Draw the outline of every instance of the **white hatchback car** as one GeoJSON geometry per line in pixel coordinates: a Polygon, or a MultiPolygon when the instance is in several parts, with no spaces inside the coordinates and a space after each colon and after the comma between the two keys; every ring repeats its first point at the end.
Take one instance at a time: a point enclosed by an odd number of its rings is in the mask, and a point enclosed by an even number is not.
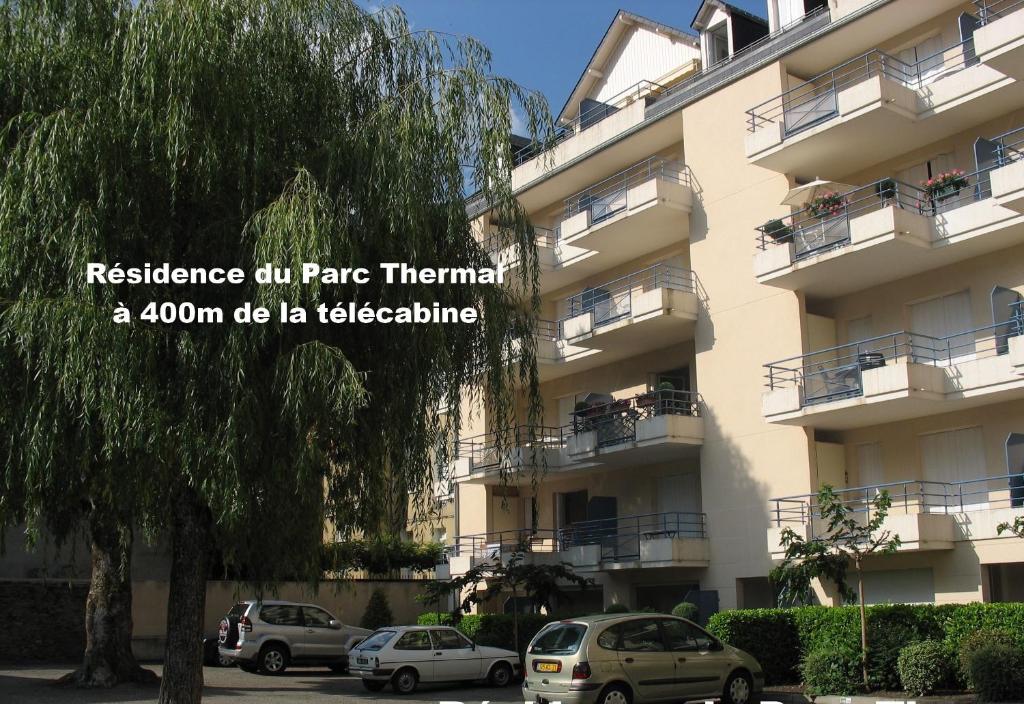
{"type": "Polygon", "coordinates": [[[492,686],[505,687],[521,674],[522,667],[517,652],[476,644],[452,627],[403,626],[381,628],[369,636],[351,651],[349,661],[350,673],[361,676],[364,686],[370,691],[380,691],[390,682],[397,694],[408,694],[414,691],[420,682],[442,682],[488,680],[492,686]]]}

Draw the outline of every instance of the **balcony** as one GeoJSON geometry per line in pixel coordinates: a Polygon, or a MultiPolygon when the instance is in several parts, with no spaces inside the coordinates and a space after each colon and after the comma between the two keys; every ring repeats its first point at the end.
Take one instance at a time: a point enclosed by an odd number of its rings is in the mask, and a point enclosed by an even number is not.
{"type": "Polygon", "coordinates": [[[566,317],[560,321],[560,339],[570,346],[602,350],[601,363],[607,363],[693,338],[699,307],[695,274],[688,269],[660,263],[598,286],[588,288],[565,300],[566,317]]]}
{"type": "Polygon", "coordinates": [[[835,430],[864,427],[1024,397],[1024,379],[1015,364],[1020,360],[1020,337],[1024,332],[1022,320],[1008,315],[1009,321],[939,338],[908,332],[900,332],[813,352],[766,365],[768,387],[762,398],[763,415],[768,422],[835,430]]]}
{"type": "MultiPolygon", "coordinates": [[[[1004,521],[1012,523],[1015,516],[1024,514],[1024,474],[1013,474],[950,482],[915,480],[847,489],[840,488],[835,491],[838,500],[856,517],[866,523],[871,514],[874,499],[878,492],[887,491],[893,501],[889,514],[880,529],[900,538],[901,544],[897,552],[915,552],[953,549],[955,542],[998,539],[997,526],[1004,521]]],[[[817,494],[774,498],[770,502],[771,524],[767,532],[768,549],[773,559],[781,559],[785,556],[780,538],[787,527],[806,539],[828,533],[827,524],[822,520],[817,494]]],[[[1002,541],[1016,538],[1003,536],[1002,541]]]]}
{"type": "Polygon", "coordinates": [[[520,425],[459,440],[456,445],[452,474],[454,481],[464,481],[472,479],[498,480],[503,474],[533,468],[557,468],[565,463],[564,450],[566,441],[564,429],[559,427],[520,425]]]}
{"type": "Polygon", "coordinates": [[[976,54],[980,62],[1006,75],[1018,80],[1024,79],[1024,0],[975,0],[975,4],[978,9],[978,19],[980,26],[976,28],[973,35],[976,54]]]}
{"type": "Polygon", "coordinates": [[[689,237],[689,217],[692,205],[692,190],[689,169],[681,163],[653,157],[630,167],[565,199],[564,218],[560,225],[560,244],[596,253],[586,259],[589,265],[607,269],[674,244],[678,244],[689,237]]]}
{"type": "Polygon", "coordinates": [[[516,553],[532,563],[570,563],[579,573],[606,570],[669,567],[707,567],[710,559],[705,513],[666,512],[577,522],[568,527],[557,530],[543,529],[525,529],[457,536],[446,550],[448,574],[458,577],[479,564],[505,562],[516,553]]]}
{"type": "Polygon", "coordinates": [[[752,163],[778,172],[810,174],[834,180],[891,158],[891,154],[906,153],[968,128],[981,115],[1000,115],[1024,106],[1024,86],[977,59],[972,39],[965,40],[911,65],[876,49],[848,61],[748,110],[747,158],[752,163]]]}
{"type": "Polygon", "coordinates": [[[704,430],[702,414],[703,403],[699,393],[665,389],[652,391],[629,398],[600,403],[575,411],[566,450],[568,457],[575,461],[600,459],[603,464],[626,462],[633,464],[645,464],[692,455],[703,444],[704,430]]]}

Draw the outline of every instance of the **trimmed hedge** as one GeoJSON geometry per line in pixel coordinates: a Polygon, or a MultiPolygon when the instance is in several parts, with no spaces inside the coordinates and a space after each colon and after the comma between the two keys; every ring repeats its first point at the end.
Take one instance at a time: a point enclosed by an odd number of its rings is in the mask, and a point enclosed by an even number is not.
{"type": "MultiPolygon", "coordinates": [[[[810,653],[820,650],[852,649],[860,651],[860,628],[858,608],[854,606],[833,607],[808,606],[785,609],[760,609],[727,611],[714,614],[708,622],[708,630],[720,639],[751,654],[763,665],[768,684],[784,684],[798,682],[801,662],[810,653]]],[[[928,640],[940,641],[951,657],[958,653],[961,640],[971,633],[983,630],[1006,630],[1014,635],[1018,648],[1024,648],[1024,603],[974,603],[946,605],[881,605],[868,607],[869,670],[874,688],[900,689],[897,661],[900,650],[911,643],[928,640]]]]}
{"type": "Polygon", "coordinates": [[[801,669],[808,694],[815,695],[829,694],[848,695],[859,691],[862,681],[859,650],[843,646],[835,648],[819,648],[808,654],[801,664],[801,669]]]}
{"type": "Polygon", "coordinates": [[[927,640],[909,644],[900,651],[897,663],[900,678],[904,691],[915,696],[926,696],[948,684],[950,674],[949,655],[939,641],[927,640]]]}
{"type": "Polygon", "coordinates": [[[972,653],[969,663],[970,676],[979,702],[1004,702],[1019,701],[1021,695],[1024,691],[1024,653],[1019,648],[998,642],[992,642],[980,647],[972,653]]]}
{"type": "MultiPolygon", "coordinates": [[[[480,645],[497,647],[524,652],[530,641],[543,626],[558,617],[542,614],[519,614],[519,643],[514,645],[514,629],[513,616],[506,614],[467,614],[460,617],[454,627],[480,645]]],[[[439,614],[431,612],[422,614],[417,619],[418,625],[452,625],[452,615],[445,613],[439,614]]]]}

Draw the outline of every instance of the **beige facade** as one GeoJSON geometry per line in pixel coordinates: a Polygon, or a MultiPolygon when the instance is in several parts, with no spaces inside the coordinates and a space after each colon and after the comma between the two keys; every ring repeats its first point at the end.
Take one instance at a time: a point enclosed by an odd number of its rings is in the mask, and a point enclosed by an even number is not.
{"type": "Polygon", "coordinates": [[[602,585],[603,602],[664,608],[689,597],[705,611],[770,605],[768,578],[783,527],[816,531],[814,491],[828,483],[859,511],[883,488],[896,500],[887,524],[905,543],[897,554],[873,559],[867,581],[868,601],[944,602],[1024,599],[1024,540],[995,533],[997,524],[1024,513],[1024,183],[1024,3],[933,0],[769,0],[763,22],[719,0],[707,0],[696,16],[699,41],[627,13],[619,13],[562,115],[566,128],[559,143],[546,154],[521,153],[512,178],[538,230],[543,321],[537,330],[544,427],[516,429],[511,450],[499,456],[485,415],[472,413],[454,468],[454,527],[448,569],[453,574],[516,545],[528,546],[530,559],[567,561],[602,585]],[[496,470],[503,462],[521,470],[510,485],[501,481],[496,470]],[[615,95],[596,76],[614,76],[615,86],[641,86],[615,95]],[[958,169],[963,171],[929,188],[922,183],[958,169]]]}

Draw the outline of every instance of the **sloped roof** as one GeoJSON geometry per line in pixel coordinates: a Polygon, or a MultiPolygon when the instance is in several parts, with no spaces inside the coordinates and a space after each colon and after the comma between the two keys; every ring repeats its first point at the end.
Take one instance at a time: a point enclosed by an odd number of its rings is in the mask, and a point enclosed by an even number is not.
{"type": "Polygon", "coordinates": [[[756,15],[722,0],[703,0],[694,17],[691,23],[691,28],[699,31],[705,29],[708,21],[716,8],[721,8],[727,11],[729,14],[742,16],[752,21],[763,25],[767,27],[769,23],[766,18],[756,15]]]}
{"type": "Polygon", "coordinates": [[[686,43],[695,48],[700,48],[699,39],[689,32],[657,22],[648,18],[620,9],[616,14],[595,50],[588,63],[559,113],[558,120],[565,119],[567,111],[578,104],[589,91],[605,63],[613,53],[619,41],[627,30],[634,25],[639,25],[686,43]]]}

